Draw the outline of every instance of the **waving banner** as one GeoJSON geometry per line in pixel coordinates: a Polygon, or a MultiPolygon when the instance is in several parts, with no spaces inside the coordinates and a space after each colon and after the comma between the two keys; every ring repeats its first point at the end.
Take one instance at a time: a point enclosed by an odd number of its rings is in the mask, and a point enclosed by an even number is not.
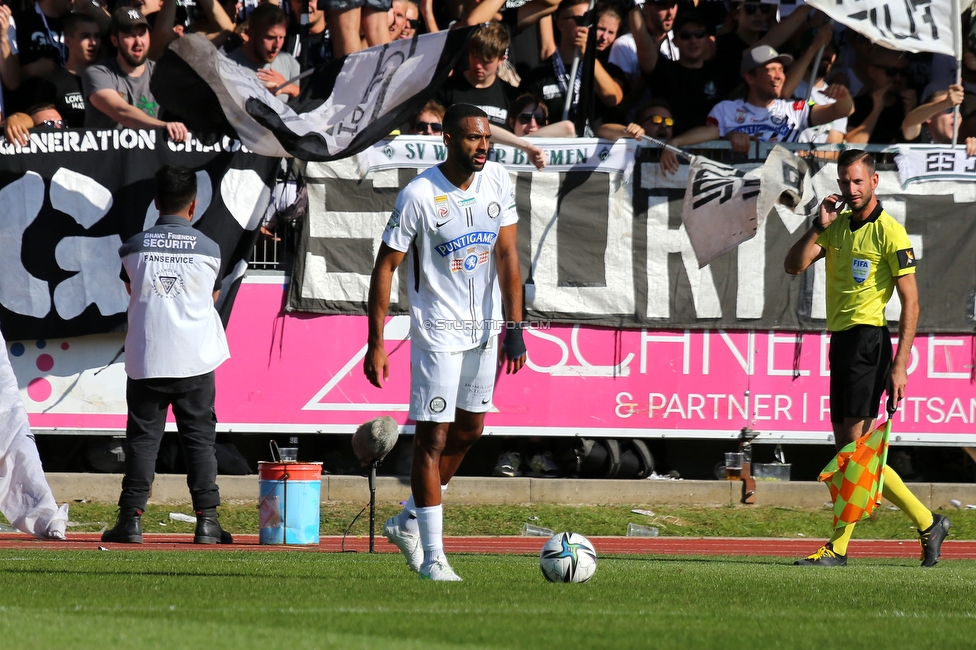
{"type": "Polygon", "coordinates": [[[805,0],[808,4],[863,35],[873,42],[891,49],[912,52],[931,52],[961,58],[961,43],[957,40],[961,31],[960,14],[957,0],[805,0]]]}
{"type": "Polygon", "coordinates": [[[755,236],[759,225],[757,217],[757,202],[760,192],[759,169],[748,172],[696,155],[688,173],[688,183],[682,209],[682,220],[696,255],[699,268],[755,236]]]}
{"type": "Polygon", "coordinates": [[[151,85],[154,96],[165,109],[174,112],[193,130],[222,132],[237,138],[253,152],[269,156],[293,156],[306,161],[329,161],[353,155],[385,137],[413,117],[447,79],[474,28],[470,27],[424,35],[362,50],[314,68],[302,82],[302,95],[287,105],[273,96],[250,71],[217,51],[205,36],[196,33],[174,40],[156,66],[151,85]]]}

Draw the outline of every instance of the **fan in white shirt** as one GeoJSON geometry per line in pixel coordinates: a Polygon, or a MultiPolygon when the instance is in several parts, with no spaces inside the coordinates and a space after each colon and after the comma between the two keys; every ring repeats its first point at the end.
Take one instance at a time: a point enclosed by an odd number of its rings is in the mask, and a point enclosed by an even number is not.
{"type": "MultiPolygon", "coordinates": [[[[853,109],[853,101],[846,87],[839,85],[828,86],[823,93],[827,98],[834,99],[833,103],[810,106],[801,100],[796,102],[780,99],[785,78],[784,65],[792,62],[792,56],[778,54],[771,46],[763,45],[745,52],[740,70],[749,90],[746,99],[720,102],[712,110],[705,125],[691,129],[672,139],[669,144],[678,147],[725,138],[731,142],[733,151],[747,153],[753,140],[783,142],[795,142],[801,131],[811,125],[818,125],[849,116],[853,109]]],[[[660,155],[662,172],[673,174],[678,170],[678,160],[673,152],[666,150],[660,155]]]]}

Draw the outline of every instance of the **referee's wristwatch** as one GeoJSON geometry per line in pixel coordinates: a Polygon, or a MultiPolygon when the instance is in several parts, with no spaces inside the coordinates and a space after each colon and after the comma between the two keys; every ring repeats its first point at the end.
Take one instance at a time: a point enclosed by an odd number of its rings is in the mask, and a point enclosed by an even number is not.
{"type": "Polygon", "coordinates": [[[822,225],[821,219],[819,215],[818,215],[813,218],[811,226],[818,233],[822,233],[826,230],[826,226],[822,225]]]}

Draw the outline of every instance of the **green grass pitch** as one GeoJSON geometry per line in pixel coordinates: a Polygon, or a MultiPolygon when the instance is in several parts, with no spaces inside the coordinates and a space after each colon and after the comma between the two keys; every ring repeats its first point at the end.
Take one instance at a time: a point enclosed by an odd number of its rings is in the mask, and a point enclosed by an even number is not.
{"type": "Polygon", "coordinates": [[[711,558],[643,556],[601,557],[595,577],[583,585],[549,584],[541,575],[536,556],[452,555],[452,564],[465,581],[455,584],[419,582],[398,555],[212,551],[204,552],[92,551],[0,550],[0,647],[7,648],[424,648],[817,648],[964,648],[976,642],[976,561],[944,561],[933,570],[921,570],[916,560],[853,560],[854,565],[840,569],[793,567],[787,558],[711,558]]]}

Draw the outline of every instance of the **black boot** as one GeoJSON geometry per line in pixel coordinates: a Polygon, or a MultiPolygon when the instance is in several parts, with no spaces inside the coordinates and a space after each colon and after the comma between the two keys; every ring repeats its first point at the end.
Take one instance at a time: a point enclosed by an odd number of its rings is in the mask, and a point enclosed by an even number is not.
{"type": "Polygon", "coordinates": [[[209,508],[196,512],[197,520],[194,539],[194,543],[199,544],[229,544],[233,543],[233,536],[228,532],[223,530],[219,524],[216,508],[209,508]]]}
{"type": "Polygon", "coordinates": [[[101,539],[103,542],[126,543],[130,543],[143,544],[143,538],[141,524],[141,517],[142,511],[137,509],[120,509],[118,516],[116,525],[111,529],[103,532],[101,539]]]}

